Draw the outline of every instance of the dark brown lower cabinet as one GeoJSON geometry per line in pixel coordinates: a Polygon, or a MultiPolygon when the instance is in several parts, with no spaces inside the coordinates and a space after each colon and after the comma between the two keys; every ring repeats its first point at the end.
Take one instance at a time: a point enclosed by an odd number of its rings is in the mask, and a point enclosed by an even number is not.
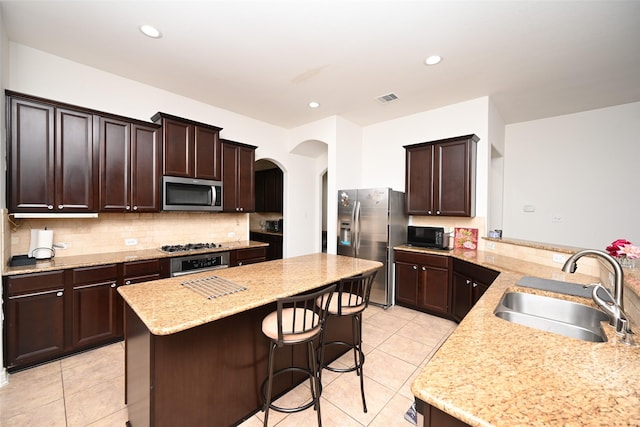
{"type": "Polygon", "coordinates": [[[253,248],[241,249],[230,251],[230,267],[232,267],[256,263],[263,262],[267,260],[267,247],[255,247],[253,248]]]}
{"type": "Polygon", "coordinates": [[[117,302],[120,297],[117,291],[118,272],[117,263],[103,266],[71,269],[72,281],[72,348],[78,349],[119,339],[122,328],[122,317],[117,315],[117,302]]]}
{"type": "Polygon", "coordinates": [[[453,317],[458,322],[462,320],[493,282],[499,274],[499,272],[478,265],[454,258],[453,263],[452,285],[453,291],[453,307],[452,311],[453,317]]]}
{"type": "Polygon", "coordinates": [[[422,427],[469,427],[469,425],[458,419],[444,412],[439,409],[424,402],[416,398],[416,408],[419,413],[423,415],[424,421],[422,427]]]}
{"type": "Polygon", "coordinates": [[[451,258],[445,256],[403,251],[395,251],[396,281],[396,303],[405,306],[428,312],[446,317],[450,316],[450,286],[451,278],[450,268],[451,258]]]}
{"type": "Polygon", "coordinates": [[[7,277],[5,281],[6,320],[4,328],[7,339],[5,349],[5,363],[8,368],[23,366],[32,364],[61,355],[65,350],[65,306],[64,271],[54,271],[27,275],[7,277]]]}
{"type": "Polygon", "coordinates": [[[270,245],[266,250],[266,260],[268,261],[283,258],[283,236],[280,234],[266,233],[254,232],[250,232],[250,239],[253,241],[257,241],[267,243],[270,245]]]}

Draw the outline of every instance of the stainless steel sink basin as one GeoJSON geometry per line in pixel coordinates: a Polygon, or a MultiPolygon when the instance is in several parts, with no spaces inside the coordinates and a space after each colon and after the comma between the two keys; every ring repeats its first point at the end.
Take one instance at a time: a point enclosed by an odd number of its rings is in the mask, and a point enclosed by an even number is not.
{"type": "Polygon", "coordinates": [[[584,305],[564,300],[521,292],[506,292],[493,313],[498,317],[508,321],[544,331],[550,332],[577,339],[594,342],[604,342],[608,340],[599,322],[608,321],[608,316],[600,310],[584,305]]]}

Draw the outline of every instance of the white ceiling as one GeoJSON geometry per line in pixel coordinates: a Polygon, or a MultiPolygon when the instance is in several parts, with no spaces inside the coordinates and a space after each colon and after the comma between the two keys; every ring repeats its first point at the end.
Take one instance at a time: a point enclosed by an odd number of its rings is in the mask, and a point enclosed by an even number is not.
{"type": "Polygon", "coordinates": [[[289,129],[331,115],[339,115],[362,126],[483,96],[490,96],[507,124],[627,103],[640,101],[640,1],[511,1],[295,0],[121,1],[0,1],[9,40],[289,129]],[[142,35],[137,26],[147,23],[161,30],[163,37],[155,41],[142,35]],[[424,66],[424,59],[435,52],[445,58],[438,66],[424,66]],[[374,98],[393,92],[399,100],[382,105],[374,98]],[[320,102],[320,108],[313,110],[306,106],[311,99],[320,102]]]}

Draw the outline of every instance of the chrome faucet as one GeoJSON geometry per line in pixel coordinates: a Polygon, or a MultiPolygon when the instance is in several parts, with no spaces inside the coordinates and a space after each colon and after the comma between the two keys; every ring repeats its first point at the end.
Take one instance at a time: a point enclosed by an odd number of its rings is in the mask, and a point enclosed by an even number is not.
{"type": "Polygon", "coordinates": [[[607,253],[599,250],[592,249],[588,249],[577,252],[567,259],[561,270],[566,273],[575,273],[577,266],[577,260],[586,255],[595,255],[607,261],[612,267],[614,271],[614,296],[600,283],[593,285],[592,296],[594,301],[608,316],[610,325],[614,326],[617,334],[626,336],[633,333],[629,324],[628,318],[624,312],[623,305],[623,272],[621,267],[617,260],[607,253]],[[597,295],[598,290],[602,289],[613,302],[612,306],[597,295]]]}

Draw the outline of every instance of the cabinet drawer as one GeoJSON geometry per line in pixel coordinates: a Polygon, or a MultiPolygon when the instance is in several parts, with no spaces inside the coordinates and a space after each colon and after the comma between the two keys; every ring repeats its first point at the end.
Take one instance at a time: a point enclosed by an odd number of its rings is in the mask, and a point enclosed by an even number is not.
{"type": "Polygon", "coordinates": [[[50,290],[60,289],[64,289],[64,271],[54,271],[50,272],[34,273],[16,276],[10,276],[6,278],[7,293],[9,297],[19,295],[50,290]]]}
{"type": "Polygon", "coordinates": [[[152,259],[154,260],[135,261],[124,263],[123,268],[123,275],[125,278],[130,277],[134,277],[150,275],[155,275],[159,274],[160,270],[160,264],[159,259],[152,259]]]}
{"type": "Polygon", "coordinates": [[[243,249],[235,251],[235,256],[237,261],[242,261],[250,259],[258,258],[262,258],[266,257],[266,247],[261,247],[257,248],[253,248],[243,249]]]}
{"type": "Polygon", "coordinates": [[[118,275],[117,268],[117,264],[111,264],[103,266],[91,267],[76,268],[72,270],[72,283],[75,285],[82,285],[80,284],[117,280],[118,275]]]}
{"type": "Polygon", "coordinates": [[[399,251],[395,251],[395,261],[417,264],[426,265],[433,267],[448,268],[450,264],[450,260],[448,256],[435,255],[431,254],[426,254],[411,252],[399,251]]]}

